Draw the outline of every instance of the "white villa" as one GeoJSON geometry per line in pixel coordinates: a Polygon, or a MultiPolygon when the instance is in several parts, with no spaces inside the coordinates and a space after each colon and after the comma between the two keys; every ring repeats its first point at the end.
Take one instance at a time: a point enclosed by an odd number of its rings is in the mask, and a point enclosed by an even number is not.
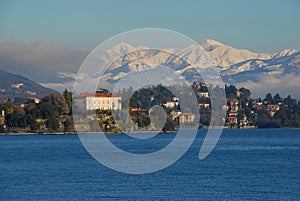
{"type": "Polygon", "coordinates": [[[117,96],[112,95],[114,94],[108,93],[82,93],[80,94],[75,96],[76,105],[77,105],[83,109],[90,110],[101,109],[120,110],[121,108],[121,97],[117,96]]]}

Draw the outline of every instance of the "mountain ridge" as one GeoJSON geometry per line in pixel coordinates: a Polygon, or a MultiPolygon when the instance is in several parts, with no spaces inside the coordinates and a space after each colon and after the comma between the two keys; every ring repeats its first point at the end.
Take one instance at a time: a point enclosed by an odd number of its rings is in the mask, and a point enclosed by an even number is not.
{"type": "Polygon", "coordinates": [[[29,79],[21,75],[8,72],[9,71],[1,70],[0,68],[0,98],[8,98],[13,99],[18,97],[19,98],[25,98],[29,97],[36,98],[41,98],[51,93],[58,93],[58,92],[52,89],[48,88],[45,87],[40,84],[29,79]]]}
{"type": "Polygon", "coordinates": [[[238,49],[211,39],[207,39],[199,44],[193,44],[182,49],[151,50],[146,47],[135,47],[125,42],[121,42],[105,52],[110,53],[111,54],[107,54],[101,59],[108,61],[113,58],[119,57],[109,68],[104,76],[106,80],[112,83],[117,81],[123,77],[126,76],[129,71],[141,71],[153,68],[153,64],[159,64],[166,65],[173,68],[179,75],[189,74],[189,77],[183,76],[188,79],[192,80],[199,76],[193,76],[191,72],[191,67],[200,68],[205,68],[211,66],[216,67],[225,82],[229,80],[236,82],[241,82],[249,80],[256,81],[256,77],[262,74],[274,75],[278,76],[288,73],[292,73],[299,74],[300,64],[300,60],[299,51],[292,49],[286,49],[276,53],[257,53],[244,49],[238,49]],[[252,76],[243,76],[247,73],[252,76]],[[179,55],[177,57],[171,54],[179,55]]]}

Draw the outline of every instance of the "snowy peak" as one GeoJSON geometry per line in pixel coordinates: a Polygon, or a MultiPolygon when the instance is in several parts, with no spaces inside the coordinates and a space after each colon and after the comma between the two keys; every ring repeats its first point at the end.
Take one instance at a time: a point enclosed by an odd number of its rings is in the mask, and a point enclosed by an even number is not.
{"type": "Polygon", "coordinates": [[[112,53],[120,55],[124,55],[128,53],[136,50],[136,48],[125,42],[122,42],[116,45],[112,48],[110,50],[106,50],[108,51],[106,52],[111,54],[112,53]]]}
{"type": "Polygon", "coordinates": [[[251,79],[261,74],[276,75],[276,76],[291,73],[300,74],[300,52],[293,49],[287,49],[275,54],[261,53],[256,53],[243,49],[238,49],[214,40],[208,39],[200,44],[193,44],[181,49],[175,49],[155,50],[142,46],[135,47],[125,42],[121,42],[110,49],[105,51],[105,55],[102,55],[102,59],[107,63],[107,61],[112,62],[109,69],[105,75],[107,81],[115,82],[125,76],[130,71],[138,72],[153,69],[162,64],[170,67],[180,75],[187,79],[194,80],[196,75],[192,70],[195,68],[204,69],[213,66],[217,67],[221,75],[226,79],[244,80],[246,75],[251,77],[251,79]]]}
{"type": "Polygon", "coordinates": [[[293,49],[286,49],[278,53],[272,54],[274,55],[271,57],[276,58],[282,57],[289,56],[298,52],[297,50],[293,49]]]}
{"type": "Polygon", "coordinates": [[[262,54],[254,53],[250,51],[242,49],[237,49],[233,47],[226,45],[214,40],[208,39],[201,43],[201,45],[204,49],[209,55],[213,61],[214,65],[217,66],[221,67],[222,69],[226,69],[233,65],[241,62],[246,60],[255,59],[267,59],[271,58],[271,54],[262,54]]]}
{"type": "Polygon", "coordinates": [[[208,47],[214,46],[215,47],[226,46],[226,45],[218,41],[210,39],[208,39],[204,40],[201,44],[201,45],[203,48],[208,47]]]}

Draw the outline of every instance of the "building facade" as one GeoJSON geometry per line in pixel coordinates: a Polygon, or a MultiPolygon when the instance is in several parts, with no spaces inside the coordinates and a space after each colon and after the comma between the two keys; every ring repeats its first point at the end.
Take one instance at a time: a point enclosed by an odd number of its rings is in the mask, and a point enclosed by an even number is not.
{"type": "Polygon", "coordinates": [[[88,110],[103,109],[117,110],[121,110],[121,97],[119,96],[114,96],[113,94],[109,93],[81,93],[83,94],[76,95],[74,98],[76,102],[76,105],[80,107],[82,109],[88,110]]]}

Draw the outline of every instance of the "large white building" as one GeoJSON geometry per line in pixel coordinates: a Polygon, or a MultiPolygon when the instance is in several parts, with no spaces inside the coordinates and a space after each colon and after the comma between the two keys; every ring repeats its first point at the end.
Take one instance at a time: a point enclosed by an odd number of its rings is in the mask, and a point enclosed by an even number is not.
{"type": "Polygon", "coordinates": [[[76,95],[74,98],[76,102],[76,105],[83,109],[90,110],[101,109],[120,110],[121,108],[121,97],[119,96],[114,96],[113,94],[109,93],[81,93],[83,94],[76,95]]]}

